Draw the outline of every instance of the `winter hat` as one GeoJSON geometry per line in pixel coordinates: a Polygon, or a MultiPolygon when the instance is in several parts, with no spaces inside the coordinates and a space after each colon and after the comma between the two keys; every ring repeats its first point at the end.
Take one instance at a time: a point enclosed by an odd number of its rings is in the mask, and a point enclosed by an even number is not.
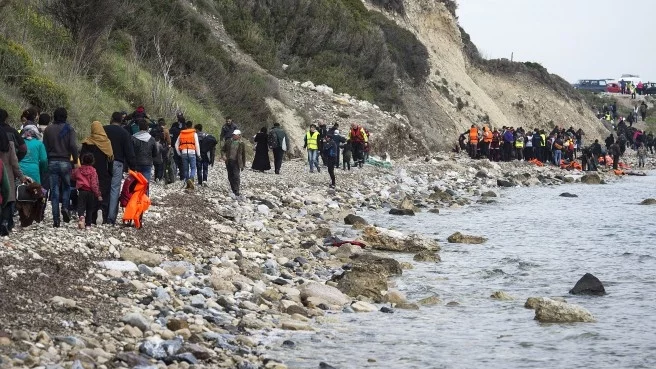
{"type": "Polygon", "coordinates": [[[340,134],[339,130],[334,130],[334,135],[335,135],[339,136],[340,134]]]}
{"type": "Polygon", "coordinates": [[[234,130],[233,132],[233,136],[236,135],[240,135],[242,134],[240,130],[234,130]]]}

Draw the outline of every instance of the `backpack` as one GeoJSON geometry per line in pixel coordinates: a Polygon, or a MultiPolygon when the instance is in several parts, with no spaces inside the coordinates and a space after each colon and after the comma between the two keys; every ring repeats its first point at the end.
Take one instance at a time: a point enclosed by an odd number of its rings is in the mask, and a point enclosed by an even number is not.
{"type": "Polygon", "coordinates": [[[272,130],[268,132],[267,138],[267,142],[270,149],[275,149],[279,148],[278,135],[272,130]]]}
{"type": "Polygon", "coordinates": [[[150,132],[151,136],[157,140],[159,139],[161,140],[164,138],[163,129],[161,126],[157,125],[150,128],[150,132]]]}
{"type": "Polygon", "coordinates": [[[123,184],[119,199],[121,207],[126,207],[134,192],[135,187],[137,184],[137,179],[133,176],[129,175],[125,180],[123,184]]]}
{"type": "Polygon", "coordinates": [[[324,146],[324,153],[326,156],[327,157],[334,158],[337,156],[336,149],[335,150],[336,145],[333,141],[330,145],[324,146]]]}
{"type": "Polygon", "coordinates": [[[204,154],[209,152],[213,150],[218,143],[217,139],[213,136],[209,134],[207,134],[201,139],[199,143],[200,145],[200,150],[201,154],[204,154]]]}

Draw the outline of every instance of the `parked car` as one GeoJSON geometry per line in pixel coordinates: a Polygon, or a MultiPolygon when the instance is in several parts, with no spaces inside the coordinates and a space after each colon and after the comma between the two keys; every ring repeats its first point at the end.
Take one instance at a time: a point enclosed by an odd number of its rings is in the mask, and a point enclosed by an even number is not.
{"type": "Polygon", "coordinates": [[[654,82],[645,82],[647,83],[643,83],[643,95],[656,95],[656,83],[654,82]]]}
{"type": "Polygon", "coordinates": [[[585,80],[580,80],[572,86],[577,89],[589,91],[593,92],[598,93],[606,92],[607,80],[603,79],[589,79],[585,80]]]}
{"type": "Polygon", "coordinates": [[[620,83],[610,82],[612,83],[608,83],[606,87],[606,92],[611,93],[619,93],[621,92],[621,88],[619,84],[620,83]]]}

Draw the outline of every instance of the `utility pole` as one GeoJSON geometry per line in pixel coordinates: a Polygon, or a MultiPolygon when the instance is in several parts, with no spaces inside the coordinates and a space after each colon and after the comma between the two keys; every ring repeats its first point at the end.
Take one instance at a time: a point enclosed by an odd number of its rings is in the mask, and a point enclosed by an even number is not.
{"type": "Polygon", "coordinates": [[[514,58],[514,52],[511,52],[511,56],[510,61],[513,62],[514,58]]]}

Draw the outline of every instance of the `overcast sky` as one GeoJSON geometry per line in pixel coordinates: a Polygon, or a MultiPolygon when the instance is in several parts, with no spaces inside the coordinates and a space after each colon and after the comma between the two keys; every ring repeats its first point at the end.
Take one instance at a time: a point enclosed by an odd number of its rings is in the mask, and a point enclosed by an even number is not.
{"type": "Polygon", "coordinates": [[[652,45],[656,34],[656,0],[458,0],[458,15],[460,24],[469,34],[485,58],[509,58],[512,51],[516,61],[538,61],[551,72],[558,74],[570,82],[587,78],[617,78],[622,74],[638,74],[645,80],[656,81],[656,48],[652,45]],[[618,22],[624,19],[635,22],[630,24],[618,22]]]}

